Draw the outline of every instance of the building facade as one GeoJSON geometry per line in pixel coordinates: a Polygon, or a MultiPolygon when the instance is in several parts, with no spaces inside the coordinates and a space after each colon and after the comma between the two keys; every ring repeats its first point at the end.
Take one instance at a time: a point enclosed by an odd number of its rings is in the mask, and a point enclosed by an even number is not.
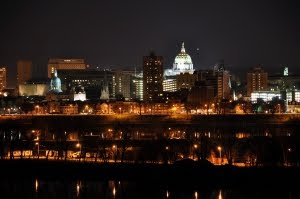
{"type": "Polygon", "coordinates": [[[187,89],[189,90],[194,86],[196,81],[197,81],[197,75],[192,74],[188,73],[182,73],[178,75],[177,74],[176,79],[177,89],[179,90],[183,89],[187,89]]]}
{"type": "Polygon", "coordinates": [[[274,74],[268,75],[268,88],[271,90],[289,90],[300,89],[300,75],[298,74],[289,73],[288,67],[284,67],[281,72],[280,74],[274,74]]]}
{"type": "Polygon", "coordinates": [[[252,103],[256,103],[258,99],[260,99],[265,102],[269,102],[273,100],[275,98],[282,99],[282,94],[278,91],[255,91],[251,93],[251,101],[252,103]]]}
{"type": "Polygon", "coordinates": [[[17,85],[24,84],[28,81],[32,79],[32,61],[26,60],[19,60],[17,63],[17,85]]]}
{"type": "Polygon", "coordinates": [[[132,83],[133,91],[132,95],[132,99],[136,101],[143,101],[144,93],[143,94],[144,89],[143,84],[143,73],[141,73],[143,72],[139,73],[133,76],[132,83]]]}
{"type": "Polygon", "coordinates": [[[57,71],[58,77],[60,77],[62,84],[63,88],[64,86],[66,90],[66,92],[71,92],[74,87],[77,88],[82,86],[85,91],[87,100],[88,99],[100,99],[101,93],[105,92],[109,99],[114,99],[115,97],[115,75],[112,71],[108,70],[98,70],[94,69],[84,70],[62,70],[62,69],[57,71]]]}
{"type": "Polygon", "coordinates": [[[247,74],[247,96],[251,96],[251,93],[255,91],[267,91],[268,89],[268,73],[264,71],[260,64],[250,70],[247,74]]]}
{"type": "Polygon", "coordinates": [[[215,86],[206,81],[197,81],[195,85],[191,90],[189,93],[188,98],[188,102],[194,105],[200,105],[209,104],[209,103],[214,101],[215,95],[215,86]]]}
{"type": "Polygon", "coordinates": [[[230,74],[229,71],[225,70],[220,70],[216,72],[217,82],[217,98],[220,99],[228,99],[230,98],[231,90],[230,74]]]}
{"type": "Polygon", "coordinates": [[[2,92],[6,87],[6,67],[1,67],[0,70],[0,92],[2,92]]]}
{"type": "Polygon", "coordinates": [[[212,70],[205,70],[197,71],[195,72],[196,80],[199,81],[205,81],[205,84],[209,86],[213,86],[214,94],[216,100],[229,99],[231,96],[231,84],[230,75],[229,71],[225,70],[224,67],[216,67],[212,70]]]}
{"type": "Polygon", "coordinates": [[[144,97],[144,101],[151,102],[153,102],[160,101],[163,93],[163,57],[161,56],[157,56],[153,53],[149,56],[144,56],[143,59],[143,81],[144,93],[143,91],[144,97]]]}
{"type": "Polygon", "coordinates": [[[22,96],[46,96],[49,91],[50,87],[49,84],[43,84],[39,83],[37,84],[20,84],[18,88],[19,90],[19,95],[22,96]]]}
{"type": "Polygon", "coordinates": [[[115,84],[116,96],[121,96],[127,101],[131,100],[133,98],[132,94],[133,90],[132,79],[133,81],[133,76],[135,75],[135,71],[133,70],[116,70],[112,72],[116,73],[115,74],[115,84]]]}
{"type": "Polygon", "coordinates": [[[176,76],[174,79],[174,76],[165,76],[164,80],[163,81],[163,91],[166,92],[176,92],[177,90],[177,83],[176,76]]]}
{"type": "Polygon", "coordinates": [[[84,59],[56,59],[50,58],[48,61],[48,78],[49,78],[53,77],[55,70],[83,70],[87,68],[87,66],[85,63],[84,59]]]}

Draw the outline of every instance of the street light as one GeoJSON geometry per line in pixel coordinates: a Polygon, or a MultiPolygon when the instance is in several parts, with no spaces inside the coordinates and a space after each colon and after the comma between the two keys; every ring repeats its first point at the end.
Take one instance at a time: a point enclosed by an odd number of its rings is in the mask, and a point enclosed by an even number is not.
{"type": "Polygon", "coordinates": [[[194,160],[194,156],[197,150],[198,146],[199,145],[195,144],[193,145],[194,149],[193,154],[193,158],[194,160]]]}
{"type": "Polygon", "coordinates": [[[80,151],[80,158],[81,156],[81,144],[78,142],[76,145],[77,149],[78,147],[80,151]]]}
{"type": "Polygon", "coordinates": [[[119,108],[119,112],[121,115],[121,112],[122,108],[120,106],[119,108]]]}
{"type": "Polygon", "coordinates": [[[219,151],[221,163],[222,165],[222,158],[221,153],[222,149],[221,146],[218,146],[217,148],[219,151]]]}
{"type": "Polygon", "coordinates": [[[289,148],[287,150],[287,155],[286,159],[287,163],[287,166],[289,166],[289,159],[288,161],[289,157],[289,153],[293,151],[291,150],[293,149],[289,148]]]}
{"type": "Polygon", "coordinates": [[[37,146],[38,152],[38,159],[39,157],[39,142],[36,142],[35,145],[37,146]]]}
{"type": "Polygon", "coordinates": [[[205,105],[206,111],[206,112],[208,116],[208,111],[209,107],[206,103],[205,105]]]}

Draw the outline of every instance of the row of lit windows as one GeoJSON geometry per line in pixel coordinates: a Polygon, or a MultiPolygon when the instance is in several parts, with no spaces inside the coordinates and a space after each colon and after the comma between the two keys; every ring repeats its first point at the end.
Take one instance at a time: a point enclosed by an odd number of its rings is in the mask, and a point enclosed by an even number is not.
{"type": "Polygon", "coordinates": [[[272,101],[272,99],[278,97],[280,100],[281,98],[281,94],[279,93],[263,92],[254,92],[252,93],[251,94],[251,100],[252,102],[256,102],[258,100],[256,99],[261,99],[266,102],[272,101]]]}

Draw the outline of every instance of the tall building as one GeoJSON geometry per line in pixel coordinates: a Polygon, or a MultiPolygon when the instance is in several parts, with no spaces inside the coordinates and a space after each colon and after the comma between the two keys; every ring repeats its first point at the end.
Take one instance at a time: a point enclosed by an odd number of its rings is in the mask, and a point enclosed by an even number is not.
{"type": "Polygon", "coordinates": [[[268,87],[268,73],[263,70],[261,66],[262,65],[257,65],[257,66],[251,69],[247,74],[247,96],[251,96],[251,93],[255,91],[267,91],[268,87]]]}
{"type": "Polygon", "coordinates": [[[144,94],[143,93],[144,88],[143,85],[143,73],[141,73],[143,72],[139,73],[133,76],[132,83],[133,88],[132,99],[136,100],[137,101],[143,101],[144,94]]]}
{"type": "Polygon", "coordinates": [[[156,102],[161,100],[163,92],[163,57],[154,55],[152,52],[150,56],[144,56],[143,59],[143,76],[144,96],[144,101],[151,102],[156,102]]]}
{"type": "Polygon", "coordinates": [[[230,75],[229,71],[225,70],[220,70],[216,72],[217,82],[217,98],[220,99],[228,99],[230,98],[231,90],[231,86],[230,75]]]}
{"type": "Polygon", "coordinates": [[[1,67],[0,70],[0,92],[4,91],[2,90],[6,88],[6,68],[5,67],[1,67]]]}
{"type": "Polygon", "coordinates": [[[87,68],[87,66],[85,63],[84,59],[52,59],[51,57],[48,61],[48,78],[50,78],[54,76],[55,68],[57,71],[62,70],[83,70],[87,68]]]}
{"type": "Polygon", "coordinates": [[[223,65],[219,66],[215,66],[213,70],[200,70],[195,72],[196,77],[197,81],[205,81],[205,84],[214,87],[214,95],[216,100],[229,99],[231,94],[231,84],[230,75],[229,71],[225,70],[223,65]]]}
{"type": "Polygon", "coordinates": [[[31,79],[32,79],[32,61],[26,60],[21,60],[17,62],[17,84],[20,85],[25,83],[31,79]]]}
{"type": "Polygon", "coordinates": [[[128,101],[132,99],[132,94],[133,90],[132,85],[132,79],[135,73],[135,71],[133,70],[116,70],[112,72],[116,73],[115,74],[115,84],[116,96],[120,96],[124,97],[125,100],[128,101]]]}

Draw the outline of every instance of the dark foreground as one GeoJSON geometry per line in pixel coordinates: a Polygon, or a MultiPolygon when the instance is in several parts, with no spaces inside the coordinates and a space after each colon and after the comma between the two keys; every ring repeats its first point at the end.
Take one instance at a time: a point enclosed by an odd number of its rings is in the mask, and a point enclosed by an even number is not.
{"type": "Polygon", "coordinates": [[[214,166],[206,164],[191,163],[170,165],[144,164],[130,164],[110,163],[104,164],[72,162],[52,161],[36,160],[0,160],[1,179],[28,178],[36,178],[50,180],[100,180],[127,181],[154,182],[166,185],[178,187],[195,185],[203,187],[214,187],[227,188],[251,186],[252,187],[258,186],[269,187],[293,187],[298,186],[297,180],[300,179],[300,169],[291,167],[287,168],[279,167],[249,168],[245,168],[225,166],[214,166]]]}
{"type": "Polygon", "coordinates": [[[11,161],[7,160],[5,161],[0,161],[0,198],[39,198],[43,199],[54,198],[58,199],[85,198],[140,198],[179,198],[208,199],[275,198],[291,199],[300,197],[297,182],[300,176],[300,172],[298,168],[239,168],[223,166],[219,167],[204,165],[179,165],[119,164],[104,164],[82,163],[28,160],[17,160],[11,161]]]}

